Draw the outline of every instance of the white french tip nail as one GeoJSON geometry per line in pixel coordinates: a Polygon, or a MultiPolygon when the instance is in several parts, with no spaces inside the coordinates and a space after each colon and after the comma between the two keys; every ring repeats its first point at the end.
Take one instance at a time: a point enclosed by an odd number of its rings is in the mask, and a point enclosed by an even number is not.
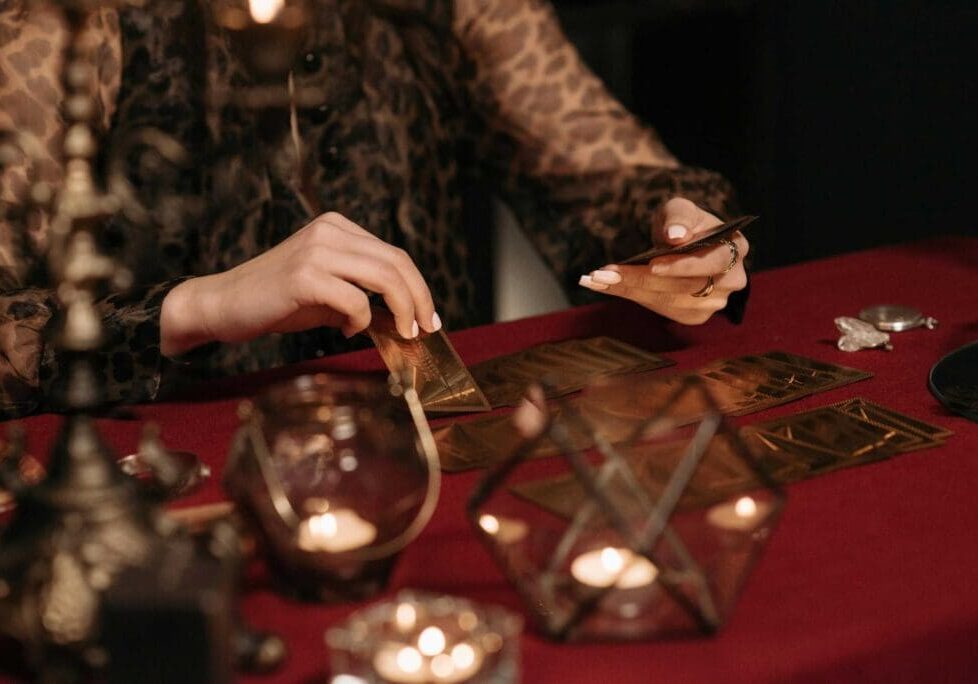
{"type": "Polygon", "coordinates": [[[603,284],[597,283],[593,281],[591,275],[582,275],[579,280],[579,285],[594,290],[605,290],[609,287],[603,284]]]}
{"type": "Polygon", "coordinates": [[[432,325],[433,331],[439,331],[442,327],[442,322],[440,317],[437,312],[433,314],[432,321],[432,325]]]}
{"type": "Polygon", "coordinates": [[[614,285],[619,283],[623,280],[621,274],[617,272],[608,270],[596,270],[590,274],[591,279],[593,282],[607,285],[614,285]]]}
{"type": "Polygon", "coordinates": [[[417,321],[413,321],[411,331],[411,338],[417,338],[420,333],[420,329],[419,325],[417,321]]]}
{"type": "Polygon", "coordinates": [[[671,239],[680,239],[686,236],[688,231],[684,226],[677,224],[668,227],[666,233],[667,231],[667,237],[671,239]]]}

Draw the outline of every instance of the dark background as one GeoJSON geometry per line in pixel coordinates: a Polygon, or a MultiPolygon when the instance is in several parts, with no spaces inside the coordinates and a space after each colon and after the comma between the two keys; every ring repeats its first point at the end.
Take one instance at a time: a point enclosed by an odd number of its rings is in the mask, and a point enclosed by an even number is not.
{"type": "Polygon", "coordinates": [[[882,0],[778,2],[765,0],[555,0],[565,29],[594,70],[631,109],[658,130],[669,147],[684,163],[718,169],[736,185],[745,210],[763,217],[751,233],[758,269],[860,248],[947,233],[978,234],[974,206],[978,136],[978,2],[972,0],[913,2],[882,0]]]}

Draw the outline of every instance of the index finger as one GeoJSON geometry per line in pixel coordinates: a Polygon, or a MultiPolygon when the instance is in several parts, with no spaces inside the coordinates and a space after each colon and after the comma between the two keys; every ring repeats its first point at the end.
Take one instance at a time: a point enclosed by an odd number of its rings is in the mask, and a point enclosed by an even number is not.
{"type": "Polygon", "coordinates": [[[414,305],[416,321],[425,332],[434,332],[443,327],[440,318],[436,312],[431,293],[422,275],[411,257],[403,250],[388,244],[375,235],[344,216],[336,212],[330,212],[323,217],[340,228],[358,237],[365,238],[372,242],[360,244],[365,250],[383,259],[395,267],[403,279],[414,305]]]}

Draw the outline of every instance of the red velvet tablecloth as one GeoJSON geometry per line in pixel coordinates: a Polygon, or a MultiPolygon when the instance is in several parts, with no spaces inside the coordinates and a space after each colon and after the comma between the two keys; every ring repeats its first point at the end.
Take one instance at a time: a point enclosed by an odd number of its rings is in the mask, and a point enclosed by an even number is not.
{"type": "MultiPolygon", "coordinates": [[[[675,359],[679,370],[690,369],[717,358],[780,349],[872,371],[874,378],[739,420],[746,424],[859,395],[955,431],[945,446],[831,474],[791,486],[784,518],[746,587],[729,623],[717,637],[629,644],[560,645],[546,642],[529,627],[521,642],[525,682],[798,681],[975,681],[978,677],[978,426],[945,412],[927,390],[927,371],[942,355],[978,337],[978,239],[947,238],[847,255],[757,274],[745,324],[737,327],[719,318],[694,329],[665,323],[629,303],[613,302],[452,334],[461,357],[470,363],[547,341],[609,334],[675,359]],[[916,330],[894,335],[894,351],[839,352],[832,319],[880,302],[912,305],[941,320],[938,330],[916,330]]],[[[469,527],[462,510],[479,473],[446,476],[435,519],[399,559],[388,594],[406,586],[451,593],[521,609],[519,601],[469,527]]],[[[303,370],[380,370],[380,359],[372,350],[323,360],[213,388],[214,399],[138,407],[140,418],[157,421],[171,447],[198,452],[219,474],[236,421],[237,396],[248,394],[273,378],[303,370]]],[[[321,606],[293,603],[258,585],[244,598],[243,611],[254,625],[283,632],[292,653],[284,670],[246,681],[290,682],[327,681],[328,663],[322,632],[359,606],[321,606]]],[[[101,420],[104,435],[124,454],[134,450],[139,432],[137,422],[101,420]]],[[[33,453],[44,453],[59,421],[50,415],[26,420],[33,453]]],[[[184,505],[221,498],[216,480],[184,505]]]]}

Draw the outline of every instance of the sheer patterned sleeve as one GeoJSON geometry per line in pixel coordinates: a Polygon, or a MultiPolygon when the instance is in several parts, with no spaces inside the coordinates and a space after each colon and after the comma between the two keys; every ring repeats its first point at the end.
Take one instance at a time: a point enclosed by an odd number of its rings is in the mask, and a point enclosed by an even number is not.
{"type": "Polygon", "coordinates": [[[562,32],[552,6],[544,0],[456,0],[453,29],[472,68],[466,83],[476,115],[474,125],[474,163],[495,179],[504,198],[513,206],[532,241],[571,293],[577,293],[576,280],[583,274],[649,247],[654,213],[669,197],[683,196],[723,219],[735,213],[732,188],[724,178],[710,171],[680,165],[654,132],[627,111],[586,66],[562,32]]]}

